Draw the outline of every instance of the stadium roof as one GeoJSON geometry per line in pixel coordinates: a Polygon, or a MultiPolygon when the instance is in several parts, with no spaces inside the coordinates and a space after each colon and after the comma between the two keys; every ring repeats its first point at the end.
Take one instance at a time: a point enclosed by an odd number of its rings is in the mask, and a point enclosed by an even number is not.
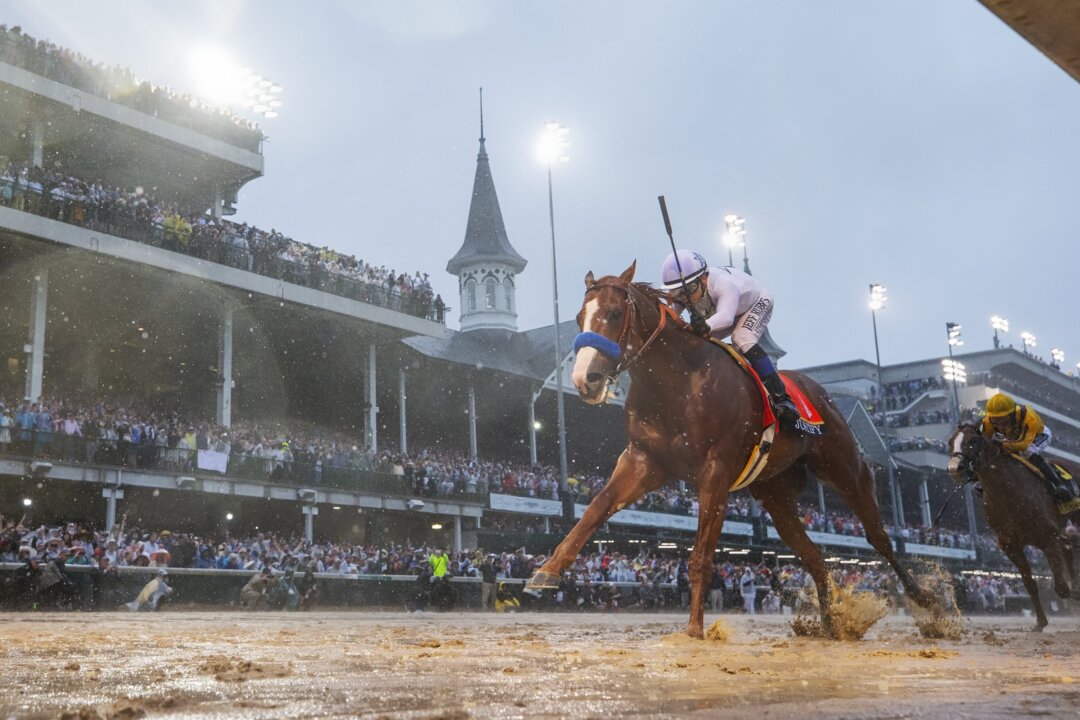
{"type": "MultiPolygon", "coordinates": [[[[554,354],[554,326],[549,325],[526,332],[513,332],[502,330],[447,331],[447,337],[441,338],[422,336],[409,337],[401,340],[406,346],[430,358],[481,369],[494,370],[542,382],[551,374],[555,367],[554,354]]],[[[559,324],[563,352],[569,352],[572,339],[578,332],[576,320],[569,320],[559,324]]]]}
{"type": "Polygon", "coordinates": [[[979,0],[982,4],[1076,80],[1080,82],[1080,0],[979,0]]]}
{"type": "Polygon", "coordinates": [[[485,139],[481,134],[473,191],[464,243],[447,264],[446,268],[449,273],[456,275],[465,267],[486,262],[493,262],[511,267],[515,273],[520,273],[528,263],[510,244],[502,216],[485,147],[485,139]]]}

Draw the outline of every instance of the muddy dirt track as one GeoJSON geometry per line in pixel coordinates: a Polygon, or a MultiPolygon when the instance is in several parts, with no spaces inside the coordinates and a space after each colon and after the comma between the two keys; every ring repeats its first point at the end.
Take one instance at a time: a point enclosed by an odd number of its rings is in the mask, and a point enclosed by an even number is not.
{"type": "Polygon", "coordinates": [[[692,641],[681,634],[685,615],[599,614],[533,614],[515,615],[320,612],[305,614],[164,611],[156,614],[0,614],[3,671],[0,675],[0,717],[62,718],[209,717],[276,718],[307,717],[435,718],[608,717],[635,715],[644,717],[849,718],[1008,718],[1029,716],[1074,717],[1080,715],[1080,620],[1055,618],[1044,634],[1029,633],[1030,618],[969,618],[959,641],[931,641],[920,638],[910,618],[887,617],[860,642],[839,642],[793,637],[786,617],[721,616],[730,636],[727,641],[692,641]]]}

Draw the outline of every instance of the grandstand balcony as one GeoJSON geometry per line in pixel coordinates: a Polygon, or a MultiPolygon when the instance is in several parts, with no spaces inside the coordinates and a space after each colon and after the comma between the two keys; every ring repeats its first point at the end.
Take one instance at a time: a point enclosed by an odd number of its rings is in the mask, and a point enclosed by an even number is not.
{"type": "Polygon", "coordinates": [[[164,100],[140,102],[130,96],[111,100],[79,86],[77,77],[54,78],[0,61],[0,156],[18,164],[45,168],[118,186],[153,188],[157,195],[186,207],[212,208],[234,198],[241,186],[264,173],[264,159],[261,153],[261,133],[229,123],[199,117],[204,111],[193,108],[165,110],[164,100]]]}

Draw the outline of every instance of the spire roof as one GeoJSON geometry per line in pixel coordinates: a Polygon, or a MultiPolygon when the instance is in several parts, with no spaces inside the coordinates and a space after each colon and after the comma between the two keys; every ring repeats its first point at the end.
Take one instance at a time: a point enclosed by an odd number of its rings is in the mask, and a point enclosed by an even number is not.
{"type": "Polygon", "coordinates": [[[456,275],[466,266],[487,262],[496,262],[511,267],[517,274],[524,269],[527,262],[513,247],[509,242],[491,173],[483,132],[482,99],[481,94],[481,132],[472,197],[464,243],[446,266],[447,271],[456,275]]]}

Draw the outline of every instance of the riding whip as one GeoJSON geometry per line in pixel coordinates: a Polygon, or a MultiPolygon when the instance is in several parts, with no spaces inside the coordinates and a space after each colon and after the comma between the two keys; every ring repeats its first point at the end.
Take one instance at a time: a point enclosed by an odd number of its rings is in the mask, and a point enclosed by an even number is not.
{"type": "Polygon", "coordinates": [[[688,302],[687,308],[691,318],[697,317],[698,315],[692,304],[689,304],[690,294],[687,287],[686,280],[679,261],[678,252],[673,237],[673,232],[664,195],[659,195],[658,199],[664,222],[666,231],[670,241],[676,265],[682,285],[683,292],[688,302]]]}
{"type": "Polygon", "coordinates": [[[968,484],[972,480],[966,480],[965,482],[957,486],[940,507],[930,526],[936,526],[946,508],[955,495],[968,484]]]}

